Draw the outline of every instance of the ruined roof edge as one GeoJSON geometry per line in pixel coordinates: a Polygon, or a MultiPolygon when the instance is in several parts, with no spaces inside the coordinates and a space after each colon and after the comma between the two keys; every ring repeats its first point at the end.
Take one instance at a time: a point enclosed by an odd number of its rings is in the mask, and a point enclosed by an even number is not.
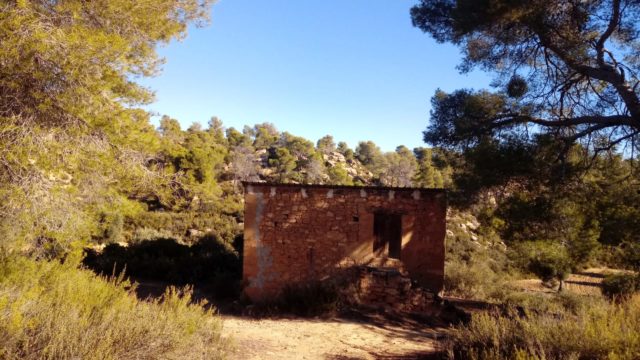
{"type": "Polygon", "coordinates": [[[446,193],[448,190],[441,188],[431,188],[409,187],[399,187],[377,186],[366,186],[344,185],[315,184],[303,184],[281,183],[259,182],[242,181],[243,186],[260,186],[283,187],[300,187],[309,188],[332,189],[352,189],[357,190],[361,189],[368,190],[382,190],[405,191],[416,191],[439,192],[446,193]]]}

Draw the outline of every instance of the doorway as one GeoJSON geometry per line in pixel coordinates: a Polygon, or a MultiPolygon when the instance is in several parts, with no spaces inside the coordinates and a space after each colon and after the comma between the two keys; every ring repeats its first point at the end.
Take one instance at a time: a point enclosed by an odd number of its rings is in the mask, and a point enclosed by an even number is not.
{"type": "Polygon", "coordinates": [[[401,251],[401,237],[402,217],[400,214],[384,213],[374,213],[374,237],[373,252],[378,256],[382,256],[386,255],[390,258],[400,259],[401,251]]]}

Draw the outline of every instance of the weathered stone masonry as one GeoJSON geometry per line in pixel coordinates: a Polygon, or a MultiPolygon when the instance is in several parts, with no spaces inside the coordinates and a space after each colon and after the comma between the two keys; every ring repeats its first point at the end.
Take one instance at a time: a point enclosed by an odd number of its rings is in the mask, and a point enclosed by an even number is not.
{"type": "Polygon", "coordinates": [[[427,289],[438,292],[442,289],[444,270],[444,242],[446,222],[446,193],[439,189],[426,189],[273,184],[259,183],[245,183],[245,218],[243,276],[246,283],[245,293],[253,300],[261,300],[278,295],[285,286],[302,282],[325,279],[341,268],[379,262],[387,258],[398,258],[411,278],[427,289]]]}

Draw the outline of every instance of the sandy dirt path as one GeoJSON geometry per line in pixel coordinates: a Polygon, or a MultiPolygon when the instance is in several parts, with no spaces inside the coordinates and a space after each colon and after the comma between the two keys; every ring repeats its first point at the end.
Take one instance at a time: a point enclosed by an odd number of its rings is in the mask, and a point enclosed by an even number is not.
{"type": "Polygon", "coordinates": [[[231,340],[233,348],[230,355],[230,359],[333,359],[337,360],[358,359],[425,359],[436,352],[443,329],[433,328],[423,325],[406,321],[389,323],[385,321],[360,321],[340,319],[254,319],[225,316],[223,335],[231,340]]]}

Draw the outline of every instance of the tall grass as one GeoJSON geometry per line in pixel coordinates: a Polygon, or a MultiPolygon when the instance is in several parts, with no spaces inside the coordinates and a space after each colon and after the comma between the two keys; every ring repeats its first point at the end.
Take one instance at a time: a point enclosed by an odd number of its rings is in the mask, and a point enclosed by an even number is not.
{"type": "Polygon", "coordinates": [[[523,314],[513,311],[506,313],[481,313],[473,315],[471,323],[453,329],[449,340],[448,347],[450,358],[459,359],[640,359],[640,296],[636,296],[624,302],[617,304],[598,299],[583,302],[572,310],[568,308],[561,312],[527,312],[523,314]]]}
{"type": "Polygon", "coordinates": [[[7,359],[217,359],[222,357],[225,345],[220,336],[222,323],[214,314],[199,304],[192,304],[189,290],[181,291],[172,288],[159,300],[146,302],[137,300],[129,283],[120,279],[107,280],[72,265],[51,261],[37,261],[19,256],[0,254],[0,358],[7,359]]]}

